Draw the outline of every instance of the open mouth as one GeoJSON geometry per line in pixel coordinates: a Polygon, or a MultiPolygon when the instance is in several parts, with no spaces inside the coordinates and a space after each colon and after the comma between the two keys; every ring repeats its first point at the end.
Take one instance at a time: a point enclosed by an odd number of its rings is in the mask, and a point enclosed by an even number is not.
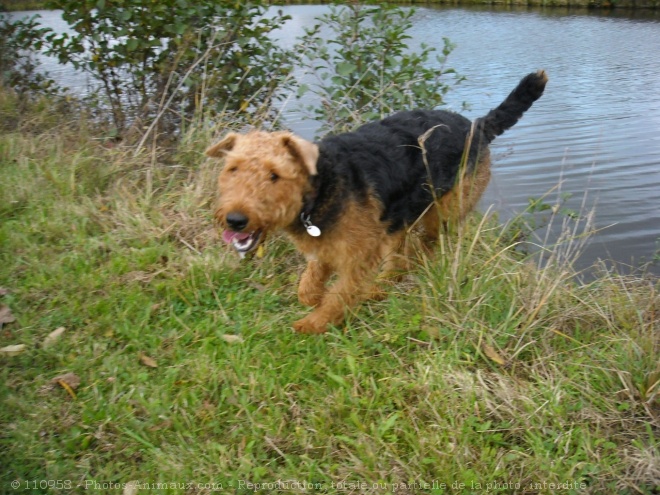
{"type": "Polygon", "coordinates": [[[257,247],[262,236],[262,231],[260,230],[249,233],[241,232],[237,232],[229,230],[225,230],[222,235],[223,241],[231,245],[237,251],[240,257],[242,258],[249,252],[257,247]]]}

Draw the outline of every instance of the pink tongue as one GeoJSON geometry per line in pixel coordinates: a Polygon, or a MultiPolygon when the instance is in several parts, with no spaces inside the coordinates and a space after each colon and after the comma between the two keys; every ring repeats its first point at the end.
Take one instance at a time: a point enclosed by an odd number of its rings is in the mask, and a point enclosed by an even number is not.
{"type": "Polygon", "coordinates": [[[250,237],[250,234],[231,231],[229,230],[224,230],[222,236],[223,241],[227,243],[231,243],[235,240],[242,241],[250,237]]]}

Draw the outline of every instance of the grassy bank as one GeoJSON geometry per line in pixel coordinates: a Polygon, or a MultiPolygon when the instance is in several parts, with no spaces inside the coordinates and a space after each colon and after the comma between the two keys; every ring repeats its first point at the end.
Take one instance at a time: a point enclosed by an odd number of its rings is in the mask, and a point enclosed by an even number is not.
{"type": "Polygon", "coordinates": [[[178,152],[144,151],[106,141],[74,113],[65,116],[46,102],[19,109],[12,95],[0,92],[0,168],[0,316],[0,375],[0,493],[12,493],[12,480],[33,493],[60,492],[139,493],[122,485],[133,481],[152,484],[141,493],[269,493],[656,493],[660,473],[659,416],[660,299],[657,282],[605,274],[586,287],[573,284],[571,267],[559,262],[541,270],[515,252],[495,222],[476,215],[459,234],[441,239],[435,259],[421,258],[418,268],[383,301],[362,306],[343,327],[319,337],[295,335],[289,325],[305,311],[297,302],[294,288],[303,263],[282,239],[269,240],[264,257],[241,262],[220,243],[211,216],[216,165],[202,159],[213,130],[187,132],[178,152]]]}

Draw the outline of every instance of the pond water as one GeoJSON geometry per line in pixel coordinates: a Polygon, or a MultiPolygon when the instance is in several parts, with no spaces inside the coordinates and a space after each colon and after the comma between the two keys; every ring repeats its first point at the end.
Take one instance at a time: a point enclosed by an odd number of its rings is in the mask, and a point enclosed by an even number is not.
{"type": "MultiPolygon", "coordinates": [[[[553,204],[559,193],[571,194],[565,206],[584,214],[593,209],[598,232],[590,238],[577,265],[581,269],[600,259],[610,259],[633,267],[652,259],[660,250],[660,28],[660,13],[645,11],[612,14],[560,9],[540,9],[428,8],[417,8],[410,44],[413,48],[423,42],[441,50],[445,36],[457,45],[446,63],[467,78],[446,95],[447,108],[461,112],[471,119],[481,116],[500,102],[525,74],[540,68],[548,72],[550,80],[545,93],[517,125],[492,142],[493,178],[481,203],[481,210],[495,210],[504,221],[525,209],[529,198],[538,198],[548,193],[547,202],[553,204]]],[[[281,7],[292,19],[286,29],[277,34],[283,44],[292,44],[304,27],[313,25],[315,17],[327,11],[326,5],[281,7]]],[[[313,137],[317,124],[302,117],[291,101],[285,109],[285,123],[308,140],[313,137]]],[[[83,89],[85,79],[59,67],[47,67],[65,86],[83,89]]],[[[58,12],[41,12],[43,23],[55,28],[65,29],[58,12]]],[[[660,267],[657,262],[650,270],[659,275],[660,267]]]]}

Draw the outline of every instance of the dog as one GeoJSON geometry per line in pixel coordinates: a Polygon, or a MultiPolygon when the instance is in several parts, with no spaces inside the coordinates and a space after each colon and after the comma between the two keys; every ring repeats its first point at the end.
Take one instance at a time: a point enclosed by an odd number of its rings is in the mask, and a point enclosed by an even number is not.
{"type": "Polygon", "coordinates": [[[500,105],[473,122],[456,113],[442,110],[401,111],[382,120],[365,124],[351,132],[328,136],[314,143],[288,132],[253,131],[243,135],[232,132],[206,150],[206,156],[225,159],[218,179],[219,201],[215,216],[224,230],[222,237],[242,256],[256,249],[271,231],[283,230],[308,261],[298,286],[298,301],[315,309],[292,325],[296,331],[309,334],[323,333],[332,325],[340,324],[345,319],[345,311],[365,299],[384,297],[376,279],[395,277],[401,268],[406,235],[414,225],[423,227],[424,245],[430,249],[442,226],[459,222],[475,207],[490,179],[489,143],[515,124],[543,93],[548,79],[544,70],[525,76],[500,105]]]}

